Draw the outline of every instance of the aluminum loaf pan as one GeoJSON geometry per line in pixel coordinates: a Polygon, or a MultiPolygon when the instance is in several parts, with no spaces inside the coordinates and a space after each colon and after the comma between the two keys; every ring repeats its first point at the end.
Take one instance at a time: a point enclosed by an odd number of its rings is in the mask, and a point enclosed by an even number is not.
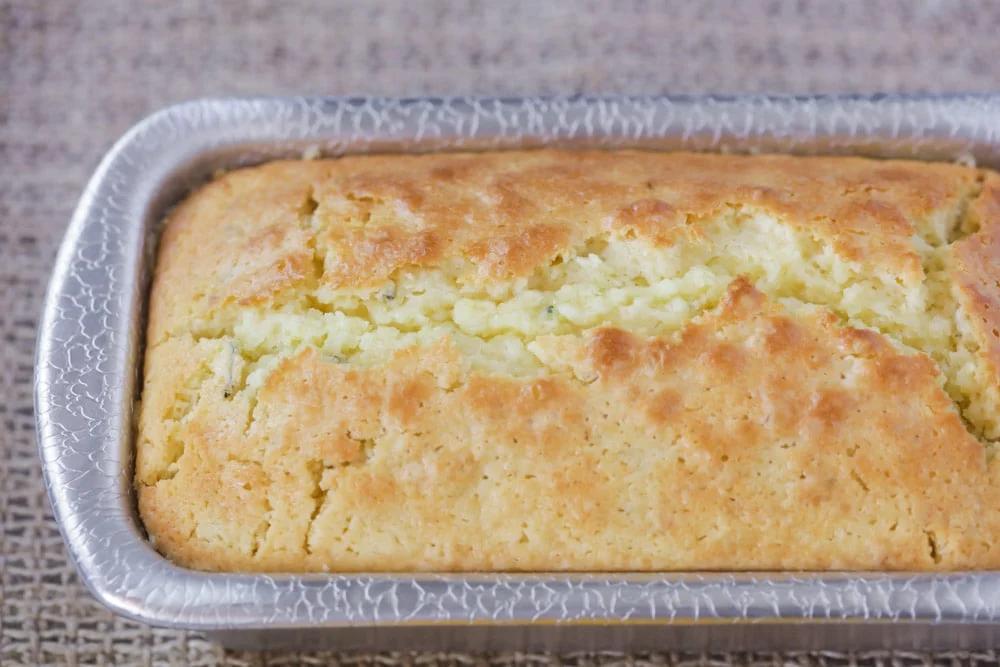
{"type": "Polygon", "coordinates": [[[783,648],[907,647],[974,648],[1000,644],[1000,573],[905,574],[785,573],[387,575],[383,574],[286,576],[200,573],[176,567],[151,549],[138,522],[131,485],[134,412],[141,367],[145,304],[158,226],[169,206],[214,171],[317,150],[324,155],[389,151],[488,150],[546,145],[867,155],[938,160],[971,159],[984,166],[1000,166],[1000,96],[666,98],[387,99],[295,98],[206,99],[172,106],[137,124],[106,155],[82,196],[58,255],[41,320],[36,369],[36,414],[41,458],[54,513],[83,580],[101,601],[116,612],[153,625],[206,631],[230,645],[247,647],[512,648],[584,649],[628,646],[707,650],[783,648]]]}

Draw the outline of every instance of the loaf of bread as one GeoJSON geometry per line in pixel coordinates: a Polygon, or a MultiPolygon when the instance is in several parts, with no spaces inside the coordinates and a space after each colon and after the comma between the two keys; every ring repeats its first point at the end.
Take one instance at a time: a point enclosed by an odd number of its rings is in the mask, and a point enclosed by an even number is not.
{"type": "Polygon", "coordinates": [[[861,159],[544,150],[275,162],[222,175],[179,204],[165,224],[151,293],[135,479],[141,517],[156,548],[182,566],[218,571],[548,571],[954,569],[1000,568],[1000,463],[994,455],[1000,435],[1000,175],[964,166],[861,159]]]}

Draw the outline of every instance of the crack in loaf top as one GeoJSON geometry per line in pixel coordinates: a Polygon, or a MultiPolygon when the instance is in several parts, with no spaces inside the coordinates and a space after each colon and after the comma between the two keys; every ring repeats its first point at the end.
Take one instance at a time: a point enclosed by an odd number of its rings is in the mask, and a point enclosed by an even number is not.
{"type": "Polygon", "coordinates": [[[360,157],[275,163],[225,174],[176,207],[164,230],[152,294],[136,471],[141,516],[160,549],[183,564],[210,569],[327,570],[975,568],[1000,566],[996,441],[1000,440],[1000,264],[1000,178],[991,172],[954,165],[857,159],[546,150],[527,152],[360,157]]]}
{"type": "Polygon", "coordinates": [[[920,259],[909,240],[919,230],[936,243],[945,243],[947,230],[927,220],[975,184],[976,171],[949,165],[775,156],[747,157],[633,152],[540,152],[349,157],[336,160],[281,162],[228,174],[179,208],[166,232],[159,272],[182,265],[154,305],[152,334],[155,341],[163,335],[167,320],[176,324],[184,319],[176,309],[192,310],[199,317],[230,302],[259,303],[314,282],[333,288],[376,287],[402,267],[435,265],[449,259],[462,259],[464,280],[501,280],[526,275],[581,241],[607,231],[634,234],[653,244],[671,244],[698,232],[698,222],[731,205],[747,205],[830,240],[839,254],[891,273],[908,283],[922,280],[920,259]],[[290,224],[315,206],[311,229],[290,224]],[[214,230],[206,230],[201,221],[208,216],[220,221],[214,230]],[[319,277],[313,269],[316,252],[322,264],[319,277]]]}

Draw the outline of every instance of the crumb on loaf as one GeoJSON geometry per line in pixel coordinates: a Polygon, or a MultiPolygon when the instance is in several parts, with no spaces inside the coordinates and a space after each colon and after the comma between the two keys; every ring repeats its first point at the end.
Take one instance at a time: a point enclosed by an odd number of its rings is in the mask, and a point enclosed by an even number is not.
{"type": "Polygon", "coordinates": [[[525,152],[366,157],[279,162],[224,174],[181,203],[166,221],[152,289],[135,476],[142,519],[157,548],[183,566],[224,571],[959,569],[1000,567],[1000,465],[994,455],[1000,427],[1000,175],[963,166],[859,159],[546,150],[525,152]]]}

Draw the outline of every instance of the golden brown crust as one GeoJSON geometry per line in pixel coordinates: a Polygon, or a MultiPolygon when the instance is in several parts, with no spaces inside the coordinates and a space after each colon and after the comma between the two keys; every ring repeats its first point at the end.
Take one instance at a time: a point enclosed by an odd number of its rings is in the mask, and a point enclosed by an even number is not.
{"type": "MultiPolygon", "coordinates": [[[[503,154],[374,157],[275,163],[226,175],[180,205],[167,224],[154,284],[136,474],[141,515],[158,548],[182,565],[213,570],[355,571],[360,570],[957,569],[1000,566],[998,466],[964,424],[934,358],[899,346],[878,331],[846,325],[827,309],[792,311],[767,297],[746,277],[734,277],[722,301],[672,334],[641,335],[613,325],[534,339],[558,363],[537,376],[507,376],[471,371],[451,339],[403,349],[374,367],[345,363],[307,345],[283,357],[252,392],[247,376],[256,361],[229,352],[227,338],[210,329],[247,306],[280,309],[303,291],[381,287],[399,271],[457,262],[461,282],[488,283],[529,275],[567,250],[606,232],[667,248],[704,235],[704,221],[727,207],[749,206],[822,240],[840,256],[920,287],[927,271],[913,237],[944,247],[955,240],[947,224],[925,222],[978,191],[979,172],[955,166],[849,159],[540,151],[503,154]]],[[[954,245],[954,294],[968,315],[987,387],[998,387],[1000,308],[1000,177],[989,174],[965,217],[979,226],[954,245]]]]}
{"type": "Polygon", "coordinates": [[[540,152],[351,157],[330,161],[277,162],[224,175],[180,206],[165,229],[151,308],[150,338],[155,341],[189,325],[194,317],[208,320],[227,305],[280,300],[282,293],[315,279],[334,288],[380,285],[399,267],[430,265],[451,257],[468,260],[470,281],[526,275],[561,251],[599,232],[602,226],[629,231],[654,243],[671,243],[698,232],[698,222],[724,208],[745,203],[829,240],[843,256],[890,269],[914,281],[921,278],[920,260],[910,245],[914,221],[926,217],[976,179],[976,171],[948,165],[881,162],[852,158],[754,157],[633,152],[540,152]],[[316,202],[317,237],[298,223],[310,201],[316,202]]]}

